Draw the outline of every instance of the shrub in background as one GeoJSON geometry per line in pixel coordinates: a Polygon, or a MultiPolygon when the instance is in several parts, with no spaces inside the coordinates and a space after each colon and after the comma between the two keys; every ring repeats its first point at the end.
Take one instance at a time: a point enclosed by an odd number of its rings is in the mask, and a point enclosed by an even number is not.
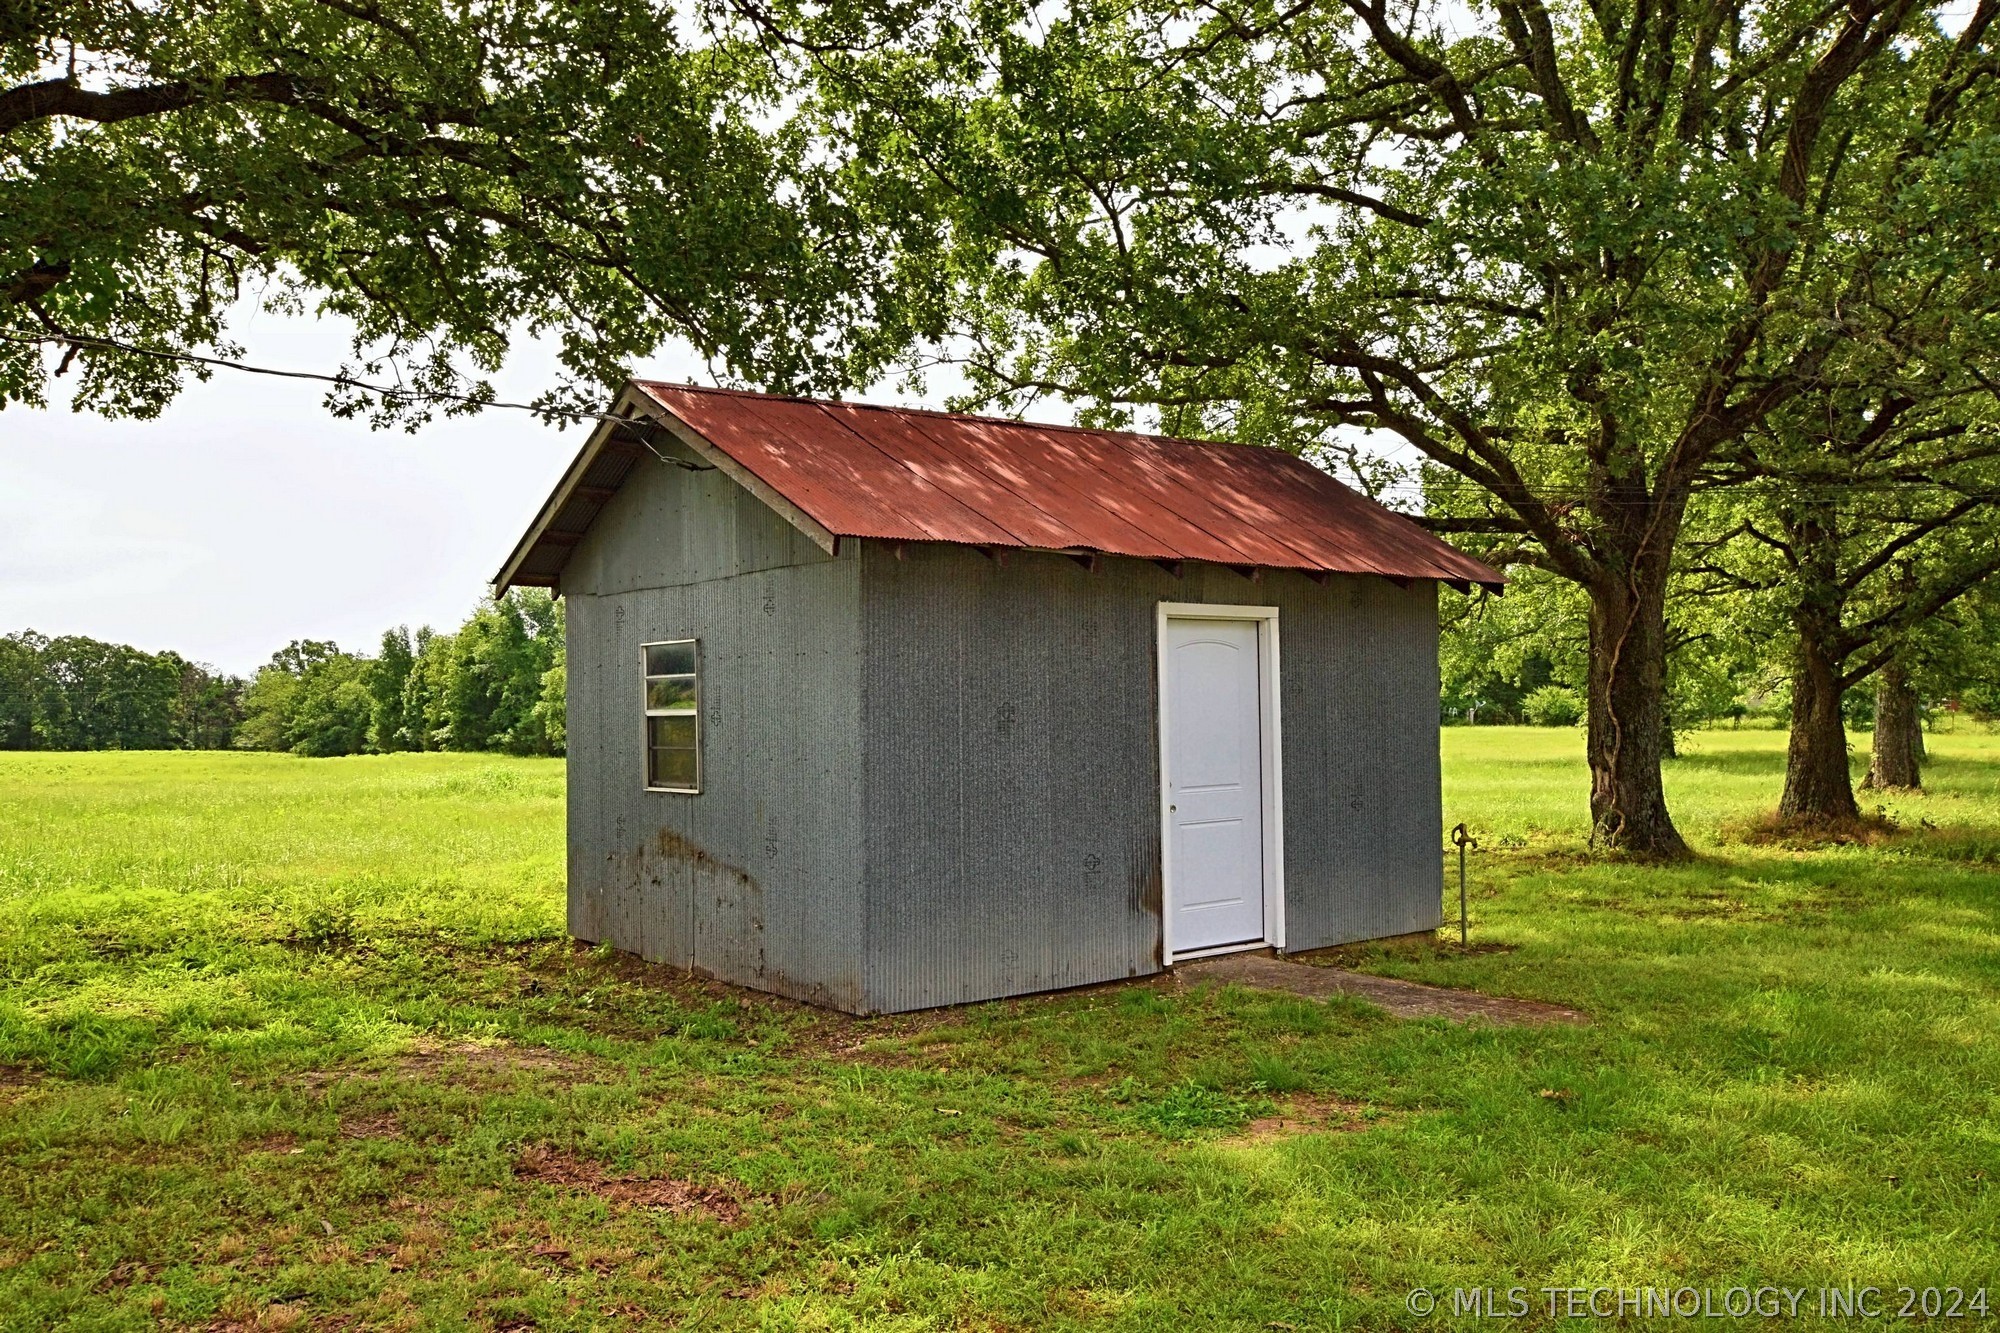
{"type": "Polygon", "coordinates": [[[1584,716],[1583,704],[1574,692],[1561,686],[1548,685],[1536,689],[1527,694],[1522,702],[1522,712],[1532,725],[1555,727],[1575,726],[1584,716]]]}

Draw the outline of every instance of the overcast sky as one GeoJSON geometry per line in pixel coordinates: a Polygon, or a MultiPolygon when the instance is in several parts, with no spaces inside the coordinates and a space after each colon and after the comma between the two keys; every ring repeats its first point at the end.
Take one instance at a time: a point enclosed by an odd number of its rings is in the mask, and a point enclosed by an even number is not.
{"type": "MultiPolygon", "coordinates": [[[[584,438],[580,428],[558,431],[521,412],[499,411],[434,424],[413,435],[333,418],[320,406],[324,386],[219,370],[207,384],[193,384],[157,421],[110,421],[66,410],[0,412],[0,633],[31,628],[46,634],[83,634],[157,651],[169,648],[232,672],[248,673],[295,637],[332,639],[349,649],[372,652],[386,626],[455,625],[468,613],[584,438]]],[[[232,330],[255,364],[328,371],[342,363],[347,339],[340,325],[257,314],[232,330]]],[[[531,346],[497,382],[503,398],[530,398],[552,374],[547,356],[531,346]]],[[[645,368],[657,377],[707,381],[694,357],[663,357],[645,368]]]]}

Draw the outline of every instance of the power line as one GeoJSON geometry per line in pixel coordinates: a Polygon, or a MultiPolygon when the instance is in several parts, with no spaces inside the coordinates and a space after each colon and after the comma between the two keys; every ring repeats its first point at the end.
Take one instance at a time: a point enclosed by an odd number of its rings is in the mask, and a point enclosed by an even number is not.
{"type": "MultiPolygon", "coordinates": [[[[589,412],[494,399],[442,390],[419,390],[373,383],[348,375],[262,366],[227,358],[149,347],[91,335],[50,333],[28,336],[0,333],[0,342],[24,346],[58,345],[109,351],[183,364],[207,366],[263,376],[317,382],[371,393],[386,399],[420,405],[453,404],[527,412],[540,417],[583,422],[629,423],[630,419],[603,412],[589,412]]],[[[1892,478],[1815,481],[1780,478],[1757,478],[1731,485],[1695,489],[1693,496],[1762,487],[1809,493],[1849,494],[1861,490],[1941,494],[2000,502],[2000,494],[1971,493],[1935,482],[1892,478]]],[[[1468,478],[1454,476],[1391,483],[1372,493],[1379,499],[1423,500],[1438,492],[1491,493],[1488,487],[1468,478]]],[[[1578,483],[1532,485],[1530,492],[1538,500],[1559,502],[1597,498],[1601,490],[1578,483]]]]}
{"type": "Polygon", "coordinates": [[[595,413],[500,400],[442,390],[419,390],[373,383],[347,375],[261,366],[226,358],[147,347],[89,335],[51,334],[27,336],[0,333],[0,341],[25,346],[59,345],[112,351],[190,365],[201,365],[272,377],[319,382],[369,392],[385,399],[406,401],[420,405],[453,404],[524,411],[543,417],[557,417],[582,422],[624,422],[628,419],[605,413],[595,413]]]}

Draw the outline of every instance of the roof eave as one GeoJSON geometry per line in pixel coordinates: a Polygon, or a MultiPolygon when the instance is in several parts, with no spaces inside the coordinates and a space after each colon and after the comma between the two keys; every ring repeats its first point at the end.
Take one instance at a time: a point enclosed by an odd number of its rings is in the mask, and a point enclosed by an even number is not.
{"type": "Polygon", "coordinates": [[[559,590],[560,574],[524,573],[523,569],[585,477],[620,430],[642,424],[662,428],[703,461],[751,493],[827,553],[836,554],[840,537],[731,457],[647,391],[644,381],[627,382],[605,417],[590,435],[494,578],[491,585],[496,596],[515,586],[541,586],[559,590]]]}
{"type": "Polygon", "coordinates": [[[522,577],[521,568],[558,514],[569,501],[583,478],[611,438],[642,412],[650,418],[657,405],[629,382],[615,400],[611,409],[593,430],[492,581],[493,594],[500,596],[513,586],[557,586],[556,578],[540,575],[522,577]]]}
{"type": "Polygon", "coordinates": [[[714,467],[796,528],[829,555],[837,554],[839,534],[818,521],[683,420],[666,405],[652,395],[645,382],[633,381],[627,389],[642,396],[648,416],[708,464],[714,467]]]}

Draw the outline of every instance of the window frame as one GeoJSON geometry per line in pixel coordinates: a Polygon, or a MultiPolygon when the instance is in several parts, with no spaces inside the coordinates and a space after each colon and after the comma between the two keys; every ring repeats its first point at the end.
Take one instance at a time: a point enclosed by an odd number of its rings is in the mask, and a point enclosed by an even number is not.
{"type": "Polygon", "coordinates": [[[642,741],[641,752],[643,787],[644,791],[678,795],[698,795],[702,792],[704,775],[701,714],[702,690],[702,656],[699,636],[649,641],[640,645],[642,724],[642,741]],[[692,718],[694,729],[694,780],[691,786],[657,785],[654,780],[654,751],[652,718],[665,716],[686,716],[692,718]],[[655,674],[650,672],[649,650],[656,647],[689,646],[692,656],[693,703],[691,709],[655,709],[649,704],[650,684],[654,679],[666,679],[683,674],[678,672],[655,674]]]}

